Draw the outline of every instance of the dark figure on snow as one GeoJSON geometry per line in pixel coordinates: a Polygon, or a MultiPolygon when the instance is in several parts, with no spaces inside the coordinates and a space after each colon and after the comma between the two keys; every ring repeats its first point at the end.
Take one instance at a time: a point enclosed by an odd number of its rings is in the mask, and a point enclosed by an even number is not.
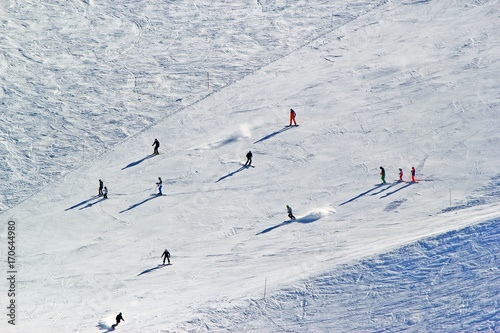
{"type": "Polygon", "coordinates": [[[296,114],[294,110],[292,109],[290,109],[290,126],[292,126],[292,122],[295,124],[293,125],[297,125],[295,119],[296,114]]]}
{"type": "Polygon", "coordinates": [[[107,198],[106,199],[108,198],[107,193],[108,195],[108,191],[107,187],[104,187],[103,194],[103,198],[107,198]]]}
{"type": "Polygon", "coordinates": [[[158,188],[159,193],[158,194],[158,195],[162,195],[162,182],[161,177],[158,177],[158,182],[156,184],[158,188]]]}
{"type": "Polygon", "coordinates": [[[165,249],[161,257],[163,258],[163,265],[165,265],[165,261],[167,260],[168,261],[168,265],[170,265],[170,254],[168,250],[166,249],[165,249]]]}
{"type": "Polygon", "coordinates": [[[412,182],[416,182],[415,177],[415,169],[416,168],[412,167],[411,172],[412,178],[412,182]]]}
{"type": "Polygon", "coordinates": [[[380,176],[381,174],[381,179],[383,184],[386,184],[385,177],[385,170],[381,165],[380,169],[381,171],[380,176]]]}
{"type": "Polygon", "coordinates": [[[122,321],[126,321],[123,318],[121,311],[116,317],[116,324],[112,325],[112,328],[114,328],[122,321]]]}
{"type": "Polygon", "coordinates": [[[245,166],[251,166],[252,158],[253,155],[250,150],[246,155],[247,160],[245,164],[245,166]]]}
{"type": "Polygon", "coordinates": [[[103,182],[100,178],[99,181],[99,188],[98,195],[101,196],[103,195],[103,182]]]}
{"type": "Polygon", "coordinates": [[[294,220],[295,218],[292,212],[292,208],[288,205],[286,206],[287,210],[288,216],[290,219],[294,220]]]}
{"type": "Polygon", "coordinates": [[[151,146],[154,146],[154,150],[153,154],[156,155],[158,155],[159,154],[158,149],[160,145],[159,141],[156,139],[155,138],[153,145],[151,146]]]}
{"type": "Polygon", "coordinates": [[[400,167],[399,169],[399,181],[402,182],[403,181],[402,176],[403,178],[403,171],[400,167]]]}

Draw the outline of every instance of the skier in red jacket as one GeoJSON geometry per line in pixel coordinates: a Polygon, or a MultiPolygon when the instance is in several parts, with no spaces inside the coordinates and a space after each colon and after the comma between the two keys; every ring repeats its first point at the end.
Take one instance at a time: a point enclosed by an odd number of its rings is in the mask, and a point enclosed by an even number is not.
{"type": "Polygon", "coordinates": [[[296,113],[295,112],[293,109],[290,109],[290,126],[292,126],[292,121],[293,121],[294,125],[298,125],[297,124],[295,120],[296,113]]]}

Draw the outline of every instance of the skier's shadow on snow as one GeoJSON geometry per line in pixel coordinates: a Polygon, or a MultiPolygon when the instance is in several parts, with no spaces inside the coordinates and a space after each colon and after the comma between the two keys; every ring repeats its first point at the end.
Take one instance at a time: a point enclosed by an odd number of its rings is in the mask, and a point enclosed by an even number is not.
{"type": "MultiPolygon", "coordinates": [[[[92,196],[92,197],[77,204],[73,206],[66,209],[64,210],[66,211],[71,210],[86,204],[92,204],[92,205],[96,203],[97,202],[91,203],[91,201],[98,199],[100,196],[95,195],[97,196],[92,196]]],[[[81,209],[83,209],[82,207],[81,209]]]]}
{"type": "Polygon", "coordinates": [[[283,222],[282,223],[272,227],[270,227],[256,234],[256,235],[260,235],[271,231],[280,227],[281,227],[294,223],[294,222],[301,223],[305,224],[314,222],[318,220],[322,217],[322,215],[315,213],[311,213],[301,218],[296,219],[292,220],[288,220],[283,222]]]}
{"type": "Polygon", "coordinates": [[[170,264],[161,264],[157,266],[146,270],[142,272],[137,275],[138,276],[149,273],[155,270],[168,266],[172,265],[170,264]]]}
{"type": "Polygon", "coordinates": [[[393,194],[410,186],[416,183],[412,182],[411,182],[406,185],[398,189],[388,193],[381,197],[380,199],[387,197],[393,194]]]}
{"type": "MultiPolygon", "coordinates": [[[[389,185],[384,187],[384,188],[377,192],[370,194],[373,196],[375,196],[382,193],[383,192],[387,191],[387,190],[396,185],[400,183],[396,182],[391,184],[386,184],[389,185]]],[[[385,183],[384,185],[386,185],[385,183]]]]}
{"type": "Polygon", "coordinates": [[[100,329],[101,330],[107,330],[104,333],[112,332],[115,331],[115,327],[111,326],[110,326],[106,324],[101,321],[100,321],[96,327],[100,329]]]}
{"type": "Polygon", "coordinates": [[[126,212],[135,208],[141,205],[146,203],[147,202],[156,198],[161,197],[161,195],[154,195],[144,200],[143,201],[136,204],[130,206],[130,207],[119,212],[120,214],[126,212]]]}
{"type": "Polygon", "coordinates": [[[243,166],[237,170],[226,175],[218,179],[216,182],[217,183],[227,178],[248,168],[247,166],[243,166]]]}
{"type": "Polygon", "coordinates": [[[155,156],[156,155],[152,154],[145,157],[140,160],[133,162],[122,168],[121,170],[124,170],[128,168],[133,167],[145,161],[146,160],[151,158],[155,156]]]}
{"type": "Polygon", "coordinates": [[[374,187],[370,189],[369,190],[364,192],[353,198],[340,204],[340,206],[344,205],[353,201],[379,188],[385,184],[379,184],[374,187]]]}
{"type": "Polygon", "coordinates": [[[288,130],[292,128],[292,126],[287,126],[283,128],[262,138],[255,142],[253,143],[255,144],[266,140],[283,132],[288,130]]]}

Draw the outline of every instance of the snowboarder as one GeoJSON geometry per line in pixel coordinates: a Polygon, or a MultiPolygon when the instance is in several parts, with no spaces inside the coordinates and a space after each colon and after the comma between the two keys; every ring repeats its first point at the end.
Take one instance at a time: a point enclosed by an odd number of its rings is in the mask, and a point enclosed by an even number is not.
{"type": "Polygon", "coordinates": [[[411,172],[412,178],[412,182],[416,182],[415,177],[415,169],[416,168],[412,167],[411,172]]]}
{"type": "Polygon", "coordinates": [[[250,150],[246,155],[247,160],[245,164],[245,166],[251,166],[252,158],[253,155],[250,150]]]}
{"type": "Polygon", "coordinates": [[[403,171],[400,167],[399,169],[399,181],[402,182],[403,181],[402,176],[403,178],[403,171]]]}
{"type": "Polygon", "coordinates": [[[292,120],[295,126],[297,125],[295,119],[296,114],[294,110],[292,109],[290,109],[290,126],[292,126],[292,120]]]}
{"type": "Polygon", "coordinates": [[[99,181],[99,188],[98,195],[101,196],[103,195],[103,182],[100,178],[99,181]]]}
{"type": "Polygon", "coordinates": [[[385,177],[385,170],[381,165],[380,169],[381,171],[380,176],[381,174],[381,179],[383,184],[386,184],[385,177]]]}
{"type": "Polygon", "coordinates": [[[163,258],[163,265],[165,265],[165,260],[169,261],[168,262],[168,265],[170,265],[170,254],[168,250],[166,249],[165,249],[161,257],[163,258]]]}
{"type": "Polygon", "coordinates": [[[121,321],[125,321],[123,317],[121,311],[116,317],[116,324],[113,324],[112,327],[113,329],[117,327],[120,322],[121,321]]]}
{"type": "Polygon", "coordinates": [[[154,146],[154,150],[153,155],[157,155],[159,154],[158,149],[160,145],[159,141],[155,138],[154,142],[152,146],[154,146]]]}
{"type": "Polygon", "coordinates": [[[161,177],[158,177],[158,182],[156,184],[158,188],[159,193],[158,194],[158,195],[162,195],[162,182],[161,177]]]}
{"type": "Polygon", "coordinates": [[[108,191],[107,187],[104,187],[103,194],[103,198],[107,198],[105,199],[109,198],[107,197],[108,193],[108,191]]]}
{"type": "Polygon", "coordinates": [[[288,205],[286,206],[287,208],[288,217],[293,220],[295,219],[295,218],[292,212],[292,208],[288,205]]]}

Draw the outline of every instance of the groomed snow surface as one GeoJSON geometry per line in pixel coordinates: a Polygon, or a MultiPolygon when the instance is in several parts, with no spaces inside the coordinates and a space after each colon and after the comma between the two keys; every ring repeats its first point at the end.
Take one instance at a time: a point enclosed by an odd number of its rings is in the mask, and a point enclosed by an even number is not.
{"type": "MultiPolygon", "coordinates": [[[[7,221],[16,222],[16,326],[9,325],[7,315],[0,323],[0,332],[110,332],[119,311],[125,319],[114,331],[131,332],[500,332],[500,199],[500,1],[424,1],[102,1],[61,1],[2,1],[2,45],[0,49],[1,157],[1,252],[7,276],[7,221]],[[109,199],[97,196],[99,178],[109,190],[109,199]],[[165,247],[172,253],[171,266],[160,266],[165,247]],[[287,127],[290,107],[296,111],[298,126],[287,127]],[[160,140],[160,156],[151,156],[153,139],[160,140]],[[163,196],[156,196],[157,177],[163,178],[163,196]],[[253,151],[252,167],[243,167],[247,151],[253,151]],[[285,205],[291,205],[297,220],[288,220],[285,205]],[[385,167],[387,184],[381,184],[379,166],[385,167]],[[416,183],[411,182],[410,167],[416,167],[416,183]],[[398,168],[404,171],[404,182],[398,182],[398,168]]],[[[4,296],[9,288],[6,276],[1,284],[4,296]]],[[[9,299],[1,296],[5,314],[9,299]]]]}

